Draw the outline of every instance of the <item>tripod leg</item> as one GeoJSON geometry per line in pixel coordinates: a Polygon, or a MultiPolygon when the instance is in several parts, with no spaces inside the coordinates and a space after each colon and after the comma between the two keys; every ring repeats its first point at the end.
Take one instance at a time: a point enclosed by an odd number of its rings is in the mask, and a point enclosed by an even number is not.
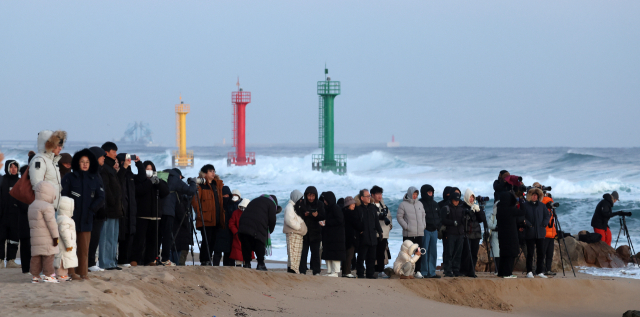
{"type": "Polygon", "coordinates": [[[624,227],[623,225],[622,218],[620,218],[620,227],[619,234],[618,234],[614,248],[614,249],[617,248],[617,244],[621,233],[622,232],[624,227]]]}
{"type": "Polygon", "coordinates": [[[204,243],[206,245],[206,249],[208,256],[210,260],[210,265],[213,266],[212,255],[210,251],[208,239],[206,233],[206,228],[204,224],[204,220],[201,202],[200,201],[198,191],[196,191],[196,198],[198,202],[199,210],[202,221],[202,231],[204,243]]]}
{"type": "Polygon", "coordinates": [[[468,249],[469,257],[471,268],[471,273],[473,277],[476,277],[475,270],[475,266],[473,262],[472,251],[471,252],[470,242],[468,238],[466,237],[465,236],[465,240],[467,240],[467,245],[468,249]]]}
{"type": "MultiPolygon", "coordinates": [[[[194,221],[192,215],[193,209],[192,207],[190,212],[189,210],[189,218],[191,230],[193,235],[195,236],[196,244],[200,246],[200,243],[198,239],[197,232],[194,225],[194,221]]],[[[195,258],[193,248],[193,246],[191,246],[191,250],[192,260],[193,265],[195,266],[195,258]]]]}
{"type": "MultiPolygon", "coordinates": [[[[560,255],[561,263],[563,274],[563,276],[566,276],[564,268],[564,261],[562,252],[560,244],[558,239],[559,251],[560,255]]],[[[555,242],[554,240],[553,246],[555,249],[555,242]]]]}

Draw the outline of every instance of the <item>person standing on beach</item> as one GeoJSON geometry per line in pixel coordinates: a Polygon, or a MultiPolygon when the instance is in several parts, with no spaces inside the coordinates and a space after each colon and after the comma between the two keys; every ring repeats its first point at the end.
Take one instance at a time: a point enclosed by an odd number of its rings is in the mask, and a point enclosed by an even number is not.
{"type": "MultiPolygon", "coordinates": [[[[100,268],[96,259],[96,255],[104,222],[106,219],[106,214],[105,207],[103,202],[102,206],[96,211],[93,217],[93,222],[89,244],[88,255],[88,261],[89,271],[93,272],[100,271],[104,271],[104,269],[100,268]]],[[[104,163],[106,152],[100,147],[94,146],[89,149],[97,160],[97,178],[99,178],[101,183],[103,184],[101,175],[104,163]]],[[[103,186],[103,193],[104,191],[104,184],[103,186]]]]}
{"type": "Polygon", "coordinates": [[[482,229],[480,223],[486,223],[486,216],[484,212],[477,203],[474,192],[470,189],[465,189],[464,201],[467,217],[467,222],[465,225],[466,237],[463,243],[463,247],[461,259],[461,274],[471,277],[477,277],[475,273],[475,269],[478,258],[479,244],[482,237],[482,229]]]}
{"type": "Polygon", "coordinates": [[[371,193],[366,189],[362,189],[356,199],[356,219],[359,219],[358,228],[359,234],[358,236],[357,273],[358,278],[365,278],[365,261],[366,263],[366,278],[371,279],[376,279],[375,268],[377,245],[383,238],[383,231],[380,225],[379,217],[378,213],[379,209],[371,202],[371,193]]]}
{"type": "MultiPolygon", "coordinates": [[[[90,149],[84,149],[74,154],[72,161],[72,172],[67,174],[62,181],[62,196],[68,197],[74,200],[74,205],[72,213],[72,218],[75,223],[76,239],[77,247],[73,251],[77,256],[77,267],[74,269],[70,269],[68,273],[72,280],[87,279],[90,256],[90,244],[92,232],[96,223],[93,219],[99,209],[103,207],[105,199],[105,193],[102,180],[98,174],[99,167],[98,162],[90,149]]],[[[95,252],[93,256],[95,262],[95,252]]]]}
{"type": "Polygon", "coordinates": [[[67,135],[66,131],[54,131],[44,130],[39,133],[37,141],[38,152],[31,160],[29,164],[29,178],[33,189],[40,181],[46,181],[52,184],[56,193],[53,205],[56,210],[60,194],[61,188],[60,184],[61,178],[58,166],[58,162],[61,158],[60,153],[66,143],[67,135]]]}
{"type": "Polygon", "coordinates": [[[319,196],[317,190],[314,186],[308,186],[304,193],[304,199],[296,210],[299,216],[303,218],[307,227],[307,233],[303,239],[303,245],[300,264],[300,274],[306,274],[307,268],[307,260],[309,251],[311,252],[310,267],[314,275],[319,275],[321,270],[320,245],[322,241],[322,227],[319,222],[325,220],[325,212],[324,203],[318,201],[319,196]]]}
{"type": "Polygon", "coordinates": [[[446,227],[446,234],[443,239],[443,244],[447,244],[444,261],[444,268],[445,277],[454,277],[461,276],[460,272],[462,248],[463,247],[465,215],[466,210],[461,202],[459,193],[454,191],[450,195],[449,203],[443,207],[446,217],[441,221],[446,227]]]}
{"type": "Polygon", "coordinates": [[[58,281],[54,276],[54,258],[58,251],[58,239],[59,237],[58,226],[56,222],[55,211],[53,204],[59,194],[55,186],[46,181],[42,181],[34,187],[35,200],[29,207],[28,213],[31,239],[31,255],[30,272],[32,276],[31,283],[40,283],[41,281],[51,283],[58,283],[58,281]],[[45,276],[42,280],[40,277],[41,271],[45,276]]]}
{"type": "Polygon", "coordinates": [[[303,247],[303,239],[307,232],[307,228],[303,219],[297,214],[295,209],[298,202],[302,200],[303,195],[299,190],[295,190],[290,193],[290,198],[284,211],[284,219],[283,232],[286,236],[288,261],[288,267],[287,272],[292,273],[299,274],[300,260],[303,247]]]}
{"type": "Polygon", "coordinates": [[[527,249],[526,258],[527,274],[527,278],[534,278],[533,267],[534,250],[536,253],[536,275],[542,278],[547,278],[544,274],[545,271],[543,245],[546,234],[546,227],[549,223],[550,215],[546,207],[542,202],[543,196],[542,190],[535,188],[530,188],[527,194],[526,201],[521,207],[525,212],[525,238],[527,249]]]}
{"type": "Polygon", "coordinates": [[[617,212],[612,212],[612,208],[619,199],[619,195],[617,191],[614,191],[610,194],[603,194],[603,200],[600,201],[596,207],[594,214],[592,218],[591,225],[594,229],[594,232],[601,234],[601,241],[605,242],[611,247],[612,235],[608,223],[611,217],[616,216],[630,216],[633,214],[630,212],[619,211],[617,212]]]}
{"type": "Polygon", "coordinates": [[[137,213],[136,190],[135,183],[137,179],[146,179],[146,174],[142,162],[137,155],[134,161],[137,170],[137,174],[132,173],[131,164],[132,159],[127,157],[127,153],[118,153],[117,158],[120,166],[129,165],[127,168],[124,168],[125,172],[121,179],[123,211],[123,217],[119,223],[118,264],[125,266],[130,266],[133,261],[133,256],[132,251],[136,229],[137,213]]]}
{"type": "Polygon", "coordinates": [[[230,258],[232,239],[231,233],[228,228],[229,221],[233,213],[237,208],[240,201],[233,201],[232,198],[233,195],[231,189],[227,186],[223,186],[222,191],[224,214],[224,224],[218,228],[216,240],[213,249],[214,256],[213,257],[213,263],[220,263],[221,259],[224,266],[235,266],[235,261],[230,258]]]}
{"type": "Polygon", "coordinates": [[[499,255],[498,276],[505,278],[517,278],[512,274],[516,259],[520,251],[520,246],[518,228],[518,218],[525,215],[524,207],[523,209],[517,207],[518,200],[513,192],[502,192],[498,203],[496,215],[500,254],[499,255]]]}
{"type": "Polygon", "coordinates": [[[356,215],[356,202],[354,198],[348,195],[344,200],[344,206],[342,209],[345,221],[344,231],[345,235],[345,260],[341,263],[342,273],[342,277],[351,278],[356,278],[351,272],[352,264],[355,255],[355,251],[358,246],[357,243],[357,236],[361,233],[358,229],[360,220],[356,215]]]}
{"type": "Polygon", "coordinates": [[[390,257],[390,252],[388,248],[388,243],[389,233],[393,227],[391,219],[392,217],[387,206],[385,204],[383,198],[383,189],[375,184],[370,191],[372,204],[378,209],[377,213],[381,227],[383,231],[382,240],[378,243],[376,253],[376,261],[375,272],[378,273],[378,277],[382,278],[386,278],[387,276],[384,272],[385,265],[388,264],[390,257]]]}
{"type": "Polygon", "coordinates": [[[202,236],[206,234],[207,240],[203,242],[203,249],[200,250],[200,259],[203,266],[209,265],[218,266],[220,265],[221,254],[211,263],[217,236],[217,231],[225,226],[225,212],[223,204],[223,182],[217,175],[213,165],[207,164],[201,168],[200,172],[205,181],[197,187],[198,196],[194,196],[192,200],[192,205],[196,214],[196,229],[201,231],[207,231],[202,236]],[[200,205],[202,208],[202,213],[200,210],[200,205]]]}
{"type": "Polygon", "coordinates": [[[106,220],[104,221],[99,243],[99,251],[98,255],[100,268],[107,270],[122,270],[117,265],[117,257],[120,219],[123,218],[122,180],[125,176],[128,167],[130,162],[125,161],[124,165],[120,167],[117,160],[117,147],[115,143],[111,142],[106,142],[101,146],[105,153],[104,165],[101,171],[101,175],[105,191],[105,210],[106,220]]]}
{"type": "MultiPolygon", "coordinates": [[[[397,221],[403,229],[403,241],[409,241],[416,245],[418,249],[422,247],[424,232],[426,228],[425,223],[425,211],[422,203],[418,199],[419,192],[416,187],[411,186],[408,190],[398,208],[397,215],[397,221]]],[[[414,260],[415,266],[415,272],[414,277],[417,279],[421,279],[424,277],[421,273],[421,263],[418,259],[414,260]]],[[[394,262],[394,270],[397,268],[394,262]]]]}
{"type": "MultiPolygon", "coordinates": [[[[233,237],[232,247],[231,250],[230,257],[234,262],[234,266],[237,266],[237,261],[244,263],[244,260],[242,252],[242,245],[240,241],[239,234],[239,221],[241,217],[243,212],[250,203],[250,199],[241,199],[238,205],[238,209],[234,211],[231,218],[229,222],[229,228],[233,237]]],[[[255,255],[252,251],[251,255],[251,259],[249,259],[249,263],[253,259],[255,259],[255,255]]],[[[302,244],[300,241],[300,249],[302,244]]],[[[300,192],[300,196],[302,195],[300,192]]],[[[299,261],[295,263],[299,263],[299,261]]]]}
{"type": "Polygon", "coordinates": [[[264,261],[267,241],[270,234],[274,231],[276,223],[276,216],[282,209],[278,204],[276,196],[272,195],[263,195],[251,201],[241,215],[239,220],[238,235],[241,243],[242,253],[245,268],[251,268],[251,263],[252,253],[255,253],[258,264],[256,269],[262,271],[268,271],[264,261]]]}
{"type": "Polygon", "coordinates": [[[343,212],[339,205],[337,205],[335,194],[330,191],[321,194],[320,201],[324,203],[325,207],[325,220],[321,222],[322,230],[322,242],[323,248],[322,257],[325,261],[327,266],[327,276],[334,277],[339,277],[341,270],[341,262],[345,260],[345,232],[344,228],[345,224],[343,212]]]}
{"type": "MultiPolygon", "coordinates": [[[[6,268],[22,268],[15,261],[20,241],[20,215],[23,209],[29,206],[19,201],[9,194],[10,191],[20,178],[18,173],[20,167],[16,160],[7,160],[5,163],[5,174],[0,186],[0,269],[5,267],[4,261],[6,256],[6,268]],[[5,241],[6,243],[6,254],[5,252],[5,241]]],[[[21,247],[25,247],[23,244],[21,247]]]]}
{"type": "Polygon", "coordinates": [[[506,182],[506,179],[510,177],[510,173],[509,172],[505,170],[500,170],[498,179],[494,181],[493,185],[494,191],[494,205],[500,198],[502,193],[505,192],[512,190],[513,186],[510,184],[506,182]]]}
{"type": "Polygon", "coordinates": [[[435,191],[431,185],[426,184],[421,187],[420,191],[421,197],[420,201],[423,205],[425,212],[425,227],[422,245],[426,250],[426,253],[420,261],[421,261],[420,267],[421,275],[426,278],[441,278],[436,273],[437,248],[438,232],[441,226],[440,209],[433,196],[435,191]]]}
{"type": "Polygon", "coordinates": [[[58,167],[60,172],[61,180],[67,174],[71,172],[71,168],[72,156],[68,153],[62,153],[60,154],[61,158],[58,163],[58,167]]]}

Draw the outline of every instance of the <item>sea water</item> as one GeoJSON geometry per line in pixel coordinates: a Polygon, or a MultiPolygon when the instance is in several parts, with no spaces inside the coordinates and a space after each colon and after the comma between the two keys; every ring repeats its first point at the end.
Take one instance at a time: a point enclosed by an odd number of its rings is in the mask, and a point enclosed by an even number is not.
{"type": "MultiPolygon", "coordinates": [[[[478,195],[493,197],[492,185],[500,170],[506,169],[513,175],[522,176],[525,184],[530,185],[537,181],[544,185],[553,187],[551,192],[555,201],[561,203],[557,212],[563,231],[576,235],[580,230],[593,230],[589,223],[594,211],[603,194],[617,189],[621,199],[614,207],[614,211],[621,210],[635,212],[626,222],[634,245],[640,245],[640,189],[640,149],[634,148],[439,148],[409,147],[389,148],[382,146],[338,146],[335,153],[348,154],[347,174],[342,176],[314,171],[311,167],[311,156],[321,152],[317,147],[300,145],[257,146],[247,149],[256,152],[256,166],[227,167],[227,152],[234,150],[229,147],[194,147],[196,168],[182,169],[185,177],[195,177],[200,167],[206,164],[213,164],[218,174],[227,186],[240,191],[243,197],[251,199],[263,194],[274,194],[283,208],[287,204],[290,192],[295,189],[303,192],[307,186],[316,186],[319,192],[333,191],[337,197],[355,196],[359,190],[377,185],[384,189],[383,197],[391,212],[393,218],[389,244],[393,262],[402,244],[402,230],[395,217],[398,206],[410,185],[419,188],[425,184],[431,184],[436,190],[436,200],[440,200],[445,186],[456,186],[463,192],[469,187],[478,195]]],[[[120,145],[120,151],[138,155],[144,160],[152,160],[159,170],[171,167],[171,154],[168,148],[120,145]]],[[[283,213],[277,215],[277,225],[272,236],[273,250],[267,259],[286,261],[286,239],[282,231],[283,213]]],[[[618,275],[640,279],[640,268],[629,267],[621,270],[585,269],[586,273],[598,275],[618,275]]],[[[26,148],[22,147],[5,147],[1,148],[7,159],[16,159],[22,164],[26,163],[26,148]]],[[[614,245],[620,228],[618,216],[610,220],[614,245]]],[[[64,151],[72,153],[89,144],[70,144],[64,151]]],[[[438,266],[442,260],[442,244],[438,242],[438,266]]],[[[626,244],[626,237],[621,235],[619,244],[626,244]]],[[[494,203],[490,200],[487,209],[494,203]]]]}

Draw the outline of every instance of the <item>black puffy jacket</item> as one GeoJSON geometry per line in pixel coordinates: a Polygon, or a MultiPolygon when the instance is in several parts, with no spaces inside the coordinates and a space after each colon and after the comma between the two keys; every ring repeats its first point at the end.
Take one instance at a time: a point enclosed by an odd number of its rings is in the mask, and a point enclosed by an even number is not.
{"type": "Polygon", "coordinates": [[[306,189],[301,200],[296,205],[295,209],[297,214],[302,217],[308,229],[307,234],[309,238],[310,242],[317,242],[322,240],[322,228],[319,223],[319,221],[325,220],[325,212],[324,203],[320,202],[319,196],[317,190],[313,185],[306,188],[306,189]],[[311,193],[315,194],[316,199],[312,202],[308,202],[307,195],[311,193]],[[317,216],[313,217],[313,212],[318,212],[317,216]],[[305,212],[309,212],[309,214],[305,216],[305,212]]]}
{"type": "Polygon", "coordinates": [[[118,171],[114,170],[115,160],[105,156],[105,161],[100,172],[104,187],[105,193],[104,215],[100,214],[98,215],[100,219],[106,218],[109,219],[119,219],[123,217],[122,190],[122,180],[126,172],[126,169],[122,168],[118,171]]]}
{"type": "Polygon", "coordinates": [[[355,208],[357,223],[357,231],[363,234],[358,234],[357,245],[376,246],[378,242],[377,236],[382,237],[383,233],[377,213],[378,209],[372,202],[367,205],[363,203],[355,208]]]}
{"type": "MultiPolygon", "coordinates": [[[[161,217],[163,212],[162,207],[162,201],[169,193],[169,189],[167,183],[160,179],[157,184],[153,184],[149,178],[145,177],[143,178],[135,178],[135,192],[137,207],[137,218],[150,218],[161,217]]],[[[143,170],[146,170],[147,166],[152,166],[153,171],[156,171],[154,164],[150,161],[145,161],[143,164],[143,170]]]]}
{"type": "Polygon", "coordinates": [[[441,222],[446,226],[446,235],[454,235],[463,236],[465,233],[465,221],[469,212],[469,210],[461,199],[458,206],[454,206],[453,202],[449,201],[443,208],[443,212],[445,216],[441,222]]]}
{"type": "Polygon", "coordinates": [[[3,223],[18,226],[19,218],[21,211],[29,206],[13,198],[9,193],[12,188],[18,181],[20,179],[19,174],[14,175],[10,175],[9,169],[11,164],[18,166],[19,171],[19,164],[14,160],[7,160],[5,163],[5,176],[0,182],[0,223],[3,223]]]}
{"type": "Polygon", "coordinates": [[[322,231],[322,247],[323,245],[322,259],[340,261],[344,260],[346,256],[345,247],[345,221],[342,209],[337,205],[335,196],[332,191],[321,193],[321,201],[327,201],[325,212],[325,225],[322,231]]]}
{"type": "Polygon", "coordinates": [[[495,202],[499,201],[500,197],[501,197],[502,193],[511,191],[513,187],[512,185],[508,183],[501,179],[496,179],[493,184],[494,194],[494,202],[495,202]]]}
{"type": "Polygon", "coordinates": [[[421,196],[420,201],[423,205],[425,210],[425,218],[426,230],[431,232],[435,231],[440,227],[442,223],[440,213],[441,211],[439,206],[435,201],[433,197],[428,195],[427,192],[431,191],[434,192],[434,188],[430,185],[423,185],[420,190],[421,196]]]}
{"type": "Polygon", "coordinates": [[[241,215],[239,223],[238,233],[246,234],[249,235],[265,244],[267,241],[268,235],[274,231],[276,223],[277,203],[275,196],[263,195],[252,200],[241,215]]]}

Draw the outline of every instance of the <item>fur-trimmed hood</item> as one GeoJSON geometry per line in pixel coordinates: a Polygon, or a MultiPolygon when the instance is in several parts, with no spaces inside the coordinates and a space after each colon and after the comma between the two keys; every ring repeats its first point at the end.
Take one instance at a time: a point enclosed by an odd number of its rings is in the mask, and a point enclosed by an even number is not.
{"type": "Polygon", "coordinates": [[[530,188],[527,193],[526,201],[531,201],[531,198],[530,198],[532,194],[537,194],[538,196],[538,201],[541,202],[543,201],[544,195],[542,190],[537,188],[530,188]]]}
{"type": "Polygon", "coordinates": [[[39,153],[51,153],[55,148],[59,144],[61,144],[63,148],[66,143],[67,139],[67,132],[59,130],[57,131],[44,130],[39,132],[38,136],[37,145],[39,153]]]}
{"type": "Polygon", "coordinates": [[[89,159],[90,163],[89,170],[88,172],[92,174],[97,174],[98,172],[99,164],[93,153],[90,149],[86,148],[75,153],[72,159],[71,165],[74,172],[81,172],[80,166],[79,162],[81,158],[85,156],[89,159]]]}

